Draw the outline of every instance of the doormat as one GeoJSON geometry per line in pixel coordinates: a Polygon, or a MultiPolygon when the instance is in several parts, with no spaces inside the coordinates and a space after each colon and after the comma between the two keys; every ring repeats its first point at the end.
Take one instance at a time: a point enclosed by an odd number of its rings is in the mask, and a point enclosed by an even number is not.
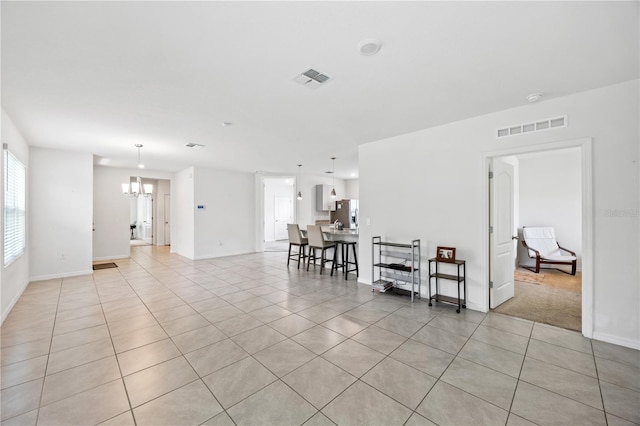
{"type": "Polygon", "coordinates": [[[544,279],[544,274],[516,270],[514,273],[514,280],[536,284],[540,284],[544,279]]]}
{"type": "Polygon", "coordinates": [[[106,263],[98,264],[93,265],[93,270],[98,270],[105,269],[116,268],[118,267],[115,263],[111,262],[110,263],[106,263]]]}

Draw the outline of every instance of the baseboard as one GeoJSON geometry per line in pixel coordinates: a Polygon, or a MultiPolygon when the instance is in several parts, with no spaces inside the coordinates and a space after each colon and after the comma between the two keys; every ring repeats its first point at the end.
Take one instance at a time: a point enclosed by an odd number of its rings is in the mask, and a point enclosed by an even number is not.
{"type": "MultiPolygon", "coordinates": [[[[471,303],[467,301],[466,304],[466,309],[472,310],[485,313],[489,311],[482,310],[482,305],[474,303],[471,303]]],[[[428,288],[425,288],[425,282],[422,283],[421,299],[425,299],[425,301],[428,297],[428,288]]],[[[370,286],[372,285],[370,281],[366,281],[358,279],[358,284],[368,285],[370,286]]]]}
{"type": "Polygon", "coordinates": [[[255,251],[233,251],[235,252],[221,253],[217,253],[205,255],[196,256],[192,259],[190,260],[200,260],[213,259],[231,256],[235,256],[255,253],[255,251]]]}
{"type": "Polygon", "coordinates": [[[36,281],[40,281],[52,279],[71,277],[85,275],[89,275],[93,274],[93,270],[92,269],[85,271],[66,272],[68,273],[53,274],[33,277],[30,278],[30,282],[36,281]]]}
{"type": "Polygon", "coordinates": [[[593,336],[593,340],[597,340],[617,345],[626,347],[637,350],[640,350],[640,341],[623,338],[605,333],[597,332],[594,331],[593,336]]]}
{"type": "Polygon", "coordinates": [[[483,310],[482,305],[474,303],[466,302],[467,309],[485,313],[489,312],[487,310],[483,310]]]}
{"type": "Polygon", "coordinates": [[[2,316],[0,320],[0,326],[8,316],[12,310],[15,305],[18,301],[29,284],[31,282],[27,280],[21,287],[20,292],[19,290],[14,298],[7,307],[6,311],[2,312],[2,316]]]}
{"type": "Polygon", "coordinates": [[[93,262],[100,261],[109,260],[128,259],[131,257],[128,255],[119,255],[117,256],[113,256],[97,257],[93,258],[93,262]]]}

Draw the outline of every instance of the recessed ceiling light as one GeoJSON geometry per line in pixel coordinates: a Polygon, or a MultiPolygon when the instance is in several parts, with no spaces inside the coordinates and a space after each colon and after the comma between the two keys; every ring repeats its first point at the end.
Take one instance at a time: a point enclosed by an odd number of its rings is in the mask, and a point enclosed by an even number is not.
{"type": "Polygon", "coordinates": [[[361,54],[365,56],[371,56],[376,54],[380,49],[382,44],[380,40],[371,38],[372,39],[366,39],[361,41],[358,45],[361,54]]]}
{"type": "Polygon", "coordinates": [[[204,145],[195,143],[188,143],[184,146],[191,148],[198,149],[204,147],[204,145]]]}
{"type": "Polygon", "coordinates": [[[541,99],[542,95],[543,97],[542,93],[535,93],[528,95],[526,98],[528,102],[533,103],[541,99]]]}

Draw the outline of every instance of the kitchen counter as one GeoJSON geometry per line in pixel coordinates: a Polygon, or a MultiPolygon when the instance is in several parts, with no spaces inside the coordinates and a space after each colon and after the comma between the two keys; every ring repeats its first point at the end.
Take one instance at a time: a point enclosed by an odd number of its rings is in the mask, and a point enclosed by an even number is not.
{"type": "Polygon", "coordinates": [[[355,235],[357,236],[359,232],[358,228],[353,229],[347,228],[340,230],[336,229],[332,227],[324,226],[322,226],[322,229],[323,233],[333,234],[338,235],[355,235]]]}
{"type": "MultiPolygon", "coordinates": [[[[349,241],[353,241],[357,242],[359,233],[357,228],[355,229],[348,229],[338,230],[333,227],[325,226],[321,227],[325,239],[329,241],[342,240],[349,241]]],[[[306,237],[306,230],[301,230],[302,234],[306,237]]]]}

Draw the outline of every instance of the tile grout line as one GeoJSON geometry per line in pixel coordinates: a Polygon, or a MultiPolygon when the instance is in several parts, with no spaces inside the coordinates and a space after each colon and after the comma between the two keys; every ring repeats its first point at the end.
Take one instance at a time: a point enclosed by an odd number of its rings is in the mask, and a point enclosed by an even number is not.
{"type": "MultiPolygon", "coordinates": [[[[111,331],[107,317],[104,311],[104,307],[99,294],[98,296],[101,302],[100,305],[104,316],[108,331],[111,344],[114,352],[114,356],[117,364],[120,375],[120,380],[124,389],[128,404],[130,413],[135,425],[137,425],[137,423],[131,402],[131,399],[129,395],[129,392],[125,383],[124,377],[117,352],[113,341],[113,337],[111,331]]],[[[118,272],[122,277],[129,287],[133,290],[137,297],[139,297],[127,279],[119,269],[118,272]]],[[[118,416],[124,413],[120,413],[113,417],[118,416]]]]}
{"type": "Polygon", "coordinates": [[[62,293],[62,289],[64,282],[64,278],[62,278],[60,282],[60,289],[58,295],[54,317],[54,321],[53,326],[51,332],[51,337],[49,347],[49,351],[47,355],[47,362],[45,368],[42,385],[40,393],[40,397],[38,401],[37,413],[36,418],[36,425],[40,417],[40,410],[42,406],[42,402],[43,398],[46,379],[47,375],[47,371],[49,367],[49,363],[51,354],[51,350],[54,336],[55,328],[60,301],[62,293]]]}
{"type": "Polygon", "coordinates": [[[593,346],[593,342],[591,339],[590,342],[592,351],[592,355],[595,369],[597,382],[603,409],[603,413],[605,418],[605,425],[608,425],[609,420],[608,419],[606,407],[602,390],[601,381],[599,375],[598,366],[596,360],[595,352],[593,346]]]}
{"type": "MultiPolygon", "coordinates": [[[[433,385],[421,400],[413,411],[412,415],[417,414],[428,419],[429,421],[436,422],[428,418],[417,412],[417,409],[423,404],[426,399],[436,386],[437,384],[441,382],[442,377],[445,373],[450,367],[457,358],[462,350],[471,339],[471,337],[482,323],[481,322],[476,325],[472,334],[467,338],[465,342],[456,353],[451,360],[443,370],[441,374],[436,378],[436,382],[433,385]]],[[[423,328],[428,326],[431,321],[437,317],[437,315],[433,318],[419,330],[414,333],[412,337],[417,333],[423,328]]],[[[478,397],[454,386],[457,390],[458,389],[477,398],[480,398],[478,397]]],[[[481,397],[480,399],[484,401],[481,397]]],[[[444,383],[449,384],[445,382],[444,383]]],[[[485,317],[486,319],[486,314],[485,317]]],[[[436,328],[438,327],[433,327],[436,328]]],[[[437,349],[439,348],[434,348],[437,349]]],[[[441,350],[443,349],[438,349],[441,350]]],[[[449,385],[452,386],[454,385],[449,385]]]]}
{"type": "MultiPolygon", "coordinates": [[[[529,335],[527,339],[527,344],[523,356],[518,376],[516,380],[516,384],[511,401],[509,408],[506,422],[508,423],[510,416],[511,418],[512,411],[519,385],[521,381],[522,369],[523,371],[525,361],[526,361],[528,349],[532,338],[533,332],[535,326],[535,322],[533,322],[529,335]]],[[[516,416],[518,414],[512,413],[516,416]]],[[[532,421],[527,419],[525,420],[532,421]]]]}

